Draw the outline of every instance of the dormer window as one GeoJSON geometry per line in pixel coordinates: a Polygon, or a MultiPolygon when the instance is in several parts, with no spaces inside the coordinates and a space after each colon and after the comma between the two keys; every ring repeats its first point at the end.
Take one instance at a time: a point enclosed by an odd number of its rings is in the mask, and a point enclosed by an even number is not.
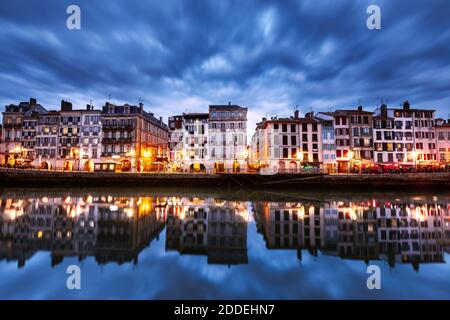
{"type": "Polygon", "coordinates": [[[115,113],[114,112],[114,107],[110,106],[112,107],[109,107],[108,113],[111,114],[115,113]]]}
{"type": "Polygon", "coordinates": [[[124,113],[128,114],[129,112],[130,114],[130,110],[129,106],[125,106],[124,111],[124,113]]]}

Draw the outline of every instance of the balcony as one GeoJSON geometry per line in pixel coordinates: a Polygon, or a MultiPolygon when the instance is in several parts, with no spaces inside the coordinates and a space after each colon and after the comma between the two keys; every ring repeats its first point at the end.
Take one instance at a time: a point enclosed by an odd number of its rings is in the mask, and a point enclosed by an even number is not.
{"type": "Polygon", "coordinates": [[[102,129],[104,130],[102,131],[114,131],[123,130],[130,131],[134,130],[134,126],[132,125],[104,125],[102,129]]]}
{"type": "Polygon", "coordinates": [[[133,139],[128,137],[129,138],[103,138],[102,141],[103,144],[111,144],[126,143],[130,143],[134,140],[133,139]]]}

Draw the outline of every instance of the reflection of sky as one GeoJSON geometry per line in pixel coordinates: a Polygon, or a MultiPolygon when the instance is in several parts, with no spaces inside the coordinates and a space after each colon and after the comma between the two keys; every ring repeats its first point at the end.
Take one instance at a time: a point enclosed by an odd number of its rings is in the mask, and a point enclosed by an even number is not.
{"type": "MultiPolygon", "coordinates": [[[[79,264],[82,272],[82,290],[69,291],[66,287],[66,267],[71,264],[78,264],[78,258],[66,258],[63,262],[52,269],[50,265],[50,254],[46,252],[37,253],[27,261],[24,268],[18,270],[16,262],[0,262],[0,299],[93,299],[97,298],[132,299],[283,299],[335,299],[358,298],[377,299],[382,298],[391,299],[422,298],[427,299],[450,298],[450,269],[448,264],[421,264],[419,272],[415,272],[410,264],[398,264],[391,270],[385,261],[374,262],[382,269],[382,291],[369,291],[366,287],[366,264],[362,261],[343,260],[337,257],[320,255],[313,257],[304,249],[301,263],[297,258],[296,250],[267,250],[262,236],[256,232],[256,227],[253,221],[248,228],[248,265],[231,266],[215,265],[208,265],[206,256],[181,256],[175,251],[165,252],[165,231],[139,254],[139,263],[135,266],[130,263],[120,265],[110,264],[100,267],[91,256],[79,264]]],[[[449,261],[450,255],[446,254],[444,260],[449,261]]]]}

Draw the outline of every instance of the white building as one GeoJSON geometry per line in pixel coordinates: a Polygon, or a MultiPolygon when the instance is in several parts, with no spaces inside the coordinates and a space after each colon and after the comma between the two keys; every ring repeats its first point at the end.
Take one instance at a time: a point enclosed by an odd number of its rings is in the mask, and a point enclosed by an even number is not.
{"type": "Polygon", "coordinates": [[[334,124],[334,117],[327,115],[323,114],[319,114],[315,117],[321,122],[322,135],[321,136],[322,152],[323,166],[326,171],[330,173],[337,172],[336,149],[335,137],[334,124]]]}
{"type": "Polygon", "coordinates": [[[294,116],[287,118],[273,118],[269,119],[263,118],[261,122],[257,124],[256,131],[252,137],[249,149],[249,165],[257,169],[267,170],[271,172],[294,173],[305,167],[320,167],[322,162],[322,157],[321,122],[314,118],[312,114],[308,114],[305,118],[300,118],[296,110],[294,116]]]}
{"type": "Polygon", "coordinates": [[[81,112],[81,122],[80,151],[81,165],[81,169],[85,171],[94,171],[94,162],[98,162],[98,159],[100,159],[102,150],[102,143],[101,145],[102,137],[101,112],[100,110],[94,110],[93,106],[87,105],[87,109],[81,112]]]}
{"type": "Polygon", "coordinates": [[[209,117],[209,113],[185,113],[182,115],[169,117],[170,151],[170,158],[173,163],[173,171],[189,171],[191,172],[206,171],[209,162],[208,157],[208,138],[209,126],[208,122],[209,117]]]}
{"type": "Polygon", "coordinates": [[[209,108],[209,162],[206,168],[211,168],[215,172],[239,172],[247,170],[247,109],[240,106],[228,104],[229,105],[210,105],[209,108]]]}

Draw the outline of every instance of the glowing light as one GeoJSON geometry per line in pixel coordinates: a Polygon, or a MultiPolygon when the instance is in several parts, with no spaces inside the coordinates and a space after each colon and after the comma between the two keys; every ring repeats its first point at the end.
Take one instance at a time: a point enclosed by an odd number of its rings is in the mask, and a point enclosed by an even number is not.
{"type": "Polygon", "coordinates": [[[150,151],[146,150],[143,152],[143,157],[146,158],[150,158],[152,154],[150,151]]]}

